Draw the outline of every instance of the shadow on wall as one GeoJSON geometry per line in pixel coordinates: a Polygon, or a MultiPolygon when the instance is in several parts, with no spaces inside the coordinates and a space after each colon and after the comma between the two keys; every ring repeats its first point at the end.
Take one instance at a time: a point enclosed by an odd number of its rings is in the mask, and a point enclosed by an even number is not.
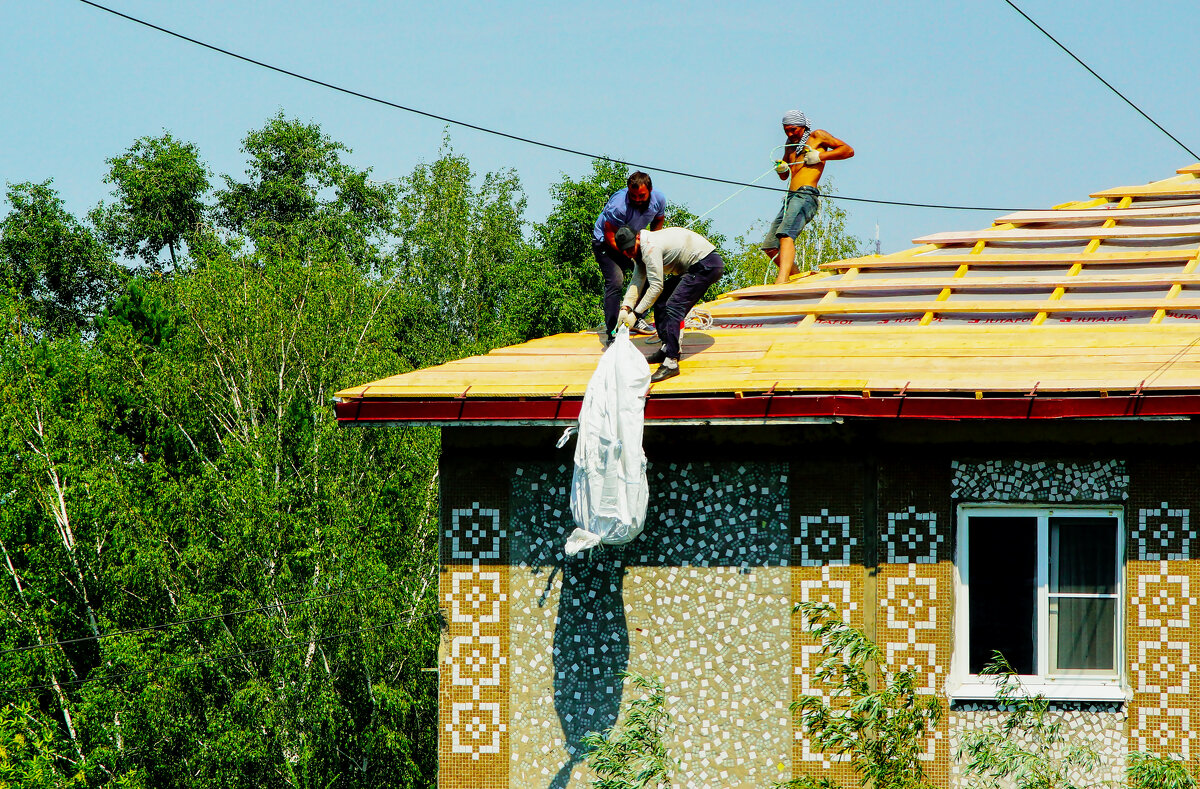
{"type": "Polygon", "coordinates": [[[571,520],[568,491],[571,471],[569,465],[539,465],[519,469],[514,480],[510,560],[514,571],[547,576],[537,605],[553,605],[551,594],[557,575],[562,574],[553,634],[553,700],[568,756],[547,789],[566,789],[573,771],[586,757],[581,739],[591,732],[604,732],[616,724],[623,695],[623,676],[630,662],[630,645],[623,589],[627,567],[735,568],[743,573],[757,567],[786,566],[791,547],[787,532],[786,465],[769,463],[741,464],[665,463],[650,470],[651,495],[645,533],[627,546],[604,546],[568,559],[561,548],[574,525],[571,520]]]}
{"type": "Polygon", "coordinates": [[[629,639],[621,590],[624,571],[624,551],[617,550],[594,562],[567,560],[561,565],[562,582],[554,634],[554,705],[562,729],[569,758],[551,782],[550,789],[562,789],[568,785],[573,768],[587,756],[581,740],[589,733],[606,731],[616,724],[622,698],[623,676],[629,661],[629,639]]]}

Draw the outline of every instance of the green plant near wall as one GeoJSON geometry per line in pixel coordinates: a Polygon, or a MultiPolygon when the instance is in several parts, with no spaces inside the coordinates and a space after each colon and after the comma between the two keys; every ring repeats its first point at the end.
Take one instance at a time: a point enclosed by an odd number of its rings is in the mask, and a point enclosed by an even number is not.
{"type": "Polygon", "coordinates": [[[1088,781],[1081,777],[1094,772],[1101,762],[1098,752],[1072,732],[1063,716],[1053,715],[1045,695],[1030,693],[1005,658],[998,651],[981,673],[995,678],[997,707],[1005,713],[1002,719],[966,736],[956,758],[963,762],[964,775],[979,789],[1093,789],[1108,785],[1088,781]]]}
{"type": "MultiPolygon", "coordinates": [[[[817,695],[801,696],[792,706],[807,737],[823,752],[848,757],[861,786],[877,789],[931,789],[921,761],[929,736],[942,717],[942,707],[936,696],[919,693],[914,672],[890,667],[882,650],[862,631],[849,625],[828,604],[802,603],[795,607],[802,617],[807,631],[819,642],[822,659],[812,678],[830,689],[829,702],[817,695]]],[[[804,776],[776,785],[777,789],[835,789],[836,785],[828,779],[804,776]]]]}
{"type": "Polygon", "coordinates": [[[586,762],[596,775],[592,789],[665,789],[671,786],[670,777],[675,765],[666,748],[665,740],[672,728],[671,718],[665,707],[665,690],[660,680],[627,672],[625,676],[640,695],[629,704],[620,723],[606,732],[588,734],[583,741],[588,750],[586,762]]]}
{"type": "Polygon", "coordinates": [[[1126,774],[1128,789],[1197,789],[1197,782],[1180,759],[1147,752],[1134,752],[1129,754],[1126,774]]]}

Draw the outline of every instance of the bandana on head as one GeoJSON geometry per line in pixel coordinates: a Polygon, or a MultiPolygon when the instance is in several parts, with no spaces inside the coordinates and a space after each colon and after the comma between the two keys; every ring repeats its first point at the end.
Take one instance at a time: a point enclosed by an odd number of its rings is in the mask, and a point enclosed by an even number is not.
{"type": "Polygon", "coordinates": [[[798,110],[789,110],[783,115],[782,122],[783,126],[796,126],[804,128],[804,132],[798,145],[802,146],[806,144],[811,130],[810,123],[804,113],[798,110]]]}

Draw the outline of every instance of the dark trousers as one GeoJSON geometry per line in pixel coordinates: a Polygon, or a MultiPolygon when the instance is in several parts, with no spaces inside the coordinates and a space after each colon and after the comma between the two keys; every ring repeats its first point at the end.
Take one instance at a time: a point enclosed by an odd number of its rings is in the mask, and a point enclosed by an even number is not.
{"type": "Polygon", "coordinates": [[[724,263],[721,257],[714,251],[691,266],[687,272],[680,276],[667,278],[655,306],[655,325],[666,356],[678,360],[680,356],[680,326],[690,310],[697,304],[712,283],[716,282],[723,274],[724,263]]]}
{"type": "Polygon", "coordinates": [[[602,302],[605,321],[605,337],[611,336],[616,326],[623,294],[624,278],[633,265],[630,259],[604,242],[592,240],[593,252],[604,278],[604,294],[602,302]]]}

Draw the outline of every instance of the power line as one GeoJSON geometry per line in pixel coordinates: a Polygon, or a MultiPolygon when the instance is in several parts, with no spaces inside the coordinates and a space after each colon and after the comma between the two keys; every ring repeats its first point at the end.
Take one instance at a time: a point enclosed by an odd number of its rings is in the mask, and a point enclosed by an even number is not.
{"type": "MultiPolygon", "coordinates": [[[[505,132],[403,105],[276,66],[199,40],[116,10],[89,0],[78,0],[89,6],[184,41],[271,71],[361,99],[476,131],[572,155],[673,175],[716,183],[779,192],[784,190],[773,186],[750,183],[631,162],[599,154],[591,153],[505,132]]],[[[1023,209],[1008,207],[993,207],[911,202],[827,194],[826,198],[873,204],[920,208],[998,212],[1010,212],[1023,209]]]]}
{"type": "Polygon", "coordinates": [[[139,675],[149,675],[156,670],[171,670],[206,664],[215,664],[271,652],[275,652],[294,646],[306,646],[337,638],[385,629],[399,625],[410,624],[439,615],[436,611],[405,619],[391,621],[375,626],[360,628],[305,640],[299,638],[277,643],[272,646],[245,652],[213,658],[208,658],[142,671],[132,671],[94,676],[76,680],[66,680],[56,683],[48,683],[23,687],[8,691],[14,694],[29,691],[43,690],[58,687],[76,687],[102,680],[117,680],[139,675]]]}
{"type": "Polygon", "coordinates": [[[1011,7],[1074,60],[1142,116],[1181,147],[1194,158],[1200,159],[1200,157],[1145,112],[1089,66],[1010,0],[1003,0],[1011,7]]]}
{"type": "Polygon", "coordinates": [[[127,635],[168,629],[190,624],[203,622],[251,613],[263,612],[330,598],[350,593],[372,591],[392,584],[385,583],[371,586],[335,591],[316,596],[224,613],[194,618],[95,635],[7,649],[0,651],[0,657],[10,654],[25,652],[127,635]]]}

